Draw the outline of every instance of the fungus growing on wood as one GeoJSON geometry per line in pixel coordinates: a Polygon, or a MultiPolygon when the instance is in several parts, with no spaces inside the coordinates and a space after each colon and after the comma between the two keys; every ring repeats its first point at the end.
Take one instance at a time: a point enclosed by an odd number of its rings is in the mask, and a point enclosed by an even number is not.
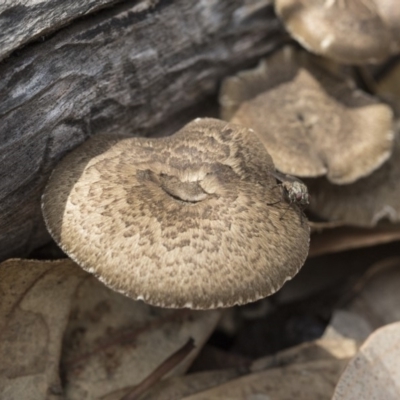
{"type": "Polygon", "coordinates": [[[244,71],[224,81],[221,88],[220,98],[222,118],[254,129],[271,155],[278,170],[284,173],[301,177],[316,177],[326,175],[329,181],[338,184],[347,184],[371,173],[390,157],[393,145],[392,110],[388,106],[355,88],[351,81],[346,81],[324,69],[303,52],[299,52],[291,47],[287,47],[265,59],[253,70],[244,71]]]}
{"type": "Polygon", "coordinates": [[[380,14],[374,0],[353,0],[349,1],[333,0],[314,0],[310,1],[298,0],[275,0],[275,8],[276,12],[291,35],[305,48],[309,51],[327,57],[344,64],[362,64],[370,62],[377,62],[387,57],[390,53],[391,41],[391,34],[387,25],[380,14]]]}
{"type": "Polygon", "coordinates": [[[119,138],[111,136],[95,136],[64,158],[53,172],[42,199],[43,212],[47,226],[54,239],[68,255],[85,269],[99,277],[106,285],[135,299],[141,299],[152,305],[175,308],[185,307],[203,309],[244,304],[272,294],[297,273],[308,254],[309,229],[295,205],[290,207],[284,201],[276,202],[283,197],[276,188],[277,182],[272,173],[275,169],[271,157],[251,129],[213,119],[196,119],[171,136],[163,138],[119,138]],[[285,219],[280,217],[286,211],[285,219]]]}

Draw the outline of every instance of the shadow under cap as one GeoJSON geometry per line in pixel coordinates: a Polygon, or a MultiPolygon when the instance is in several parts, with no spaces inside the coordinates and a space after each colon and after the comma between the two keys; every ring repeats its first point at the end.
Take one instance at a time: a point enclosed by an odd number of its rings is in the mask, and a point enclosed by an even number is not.
{"type": "Polygon", "coordinates": [[[255,69],[241,72],[235,76],[227,78],[222,85],[220,95],[221,115],[232,122],[248,126],[254,129],[271,155],[278,170],[284,173],[305,178],[327,175],[328,180],[336,184],[349,184],[364,176],[368,175],[390,157],[393,144],[393,134],[392,130],[393,116],[392,110],[385,104],[355,88],[352,82],[327,71],[314,57],[288,46],[260,62],[255,69]]]}
{"type": "Polygon", "coordinates": [[[348,1],[336,0],[275,0],[275,11],[293,38],[309,51],[327,57],[344,64],[363,64],[371,62],[378,62],[384,59],[389,55],[391,46],[391,34],[387,25],[379,13],[374,0],[352,0],[348,1]]]}
{"type": "Polygon", "coordinates": [[[271,158],[251,129],[213,119],[196,119],[172,136],[158,139],[138,138],[115,139],[96,135],[64,158],[54,171],[43,196],[42,207],[47,226],[53,237],[66,253],[86,270],[98,276],[106,285],[135,299],[141,299],[150,304],[164,307],[206,309],[244,304],[272,294],[297,273],[307,256],[309,241],[309,226],[297,208],[282,201],[274,205],[282,196],[272,175],[274,166],[271,158]]]}

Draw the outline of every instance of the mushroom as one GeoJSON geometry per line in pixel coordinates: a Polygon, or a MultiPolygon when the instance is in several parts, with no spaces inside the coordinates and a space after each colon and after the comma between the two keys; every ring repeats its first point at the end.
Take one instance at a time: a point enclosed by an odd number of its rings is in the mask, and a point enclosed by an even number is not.
{"type": "Polygon", "coordinates": [[[367,227],[374,226],[381,220],[386,219],[393,223],[400,222],[400,138],[396,135],[395,147],[391,158],[384,165],[369,176],[358,181],[350,185],[339,186],[333,185],[324,178],[306,181],[310,192],[310,211],[320,217],[332,221],[340,221],[348,225],[367,227]]]}
{"type": "Polygon", "coordinates": [[[301,177],[316,177],[326,175],[329,181],[338,184],[347,184],[371,173],[389,158],[393,146],[392,111],[388,106],[355,88],[351,81],[345,80],[327,71],[304,52],[298,51],[291,47],[286,47],[280,51],[265,59],[253,70],[245,71],[226,79],[222,84],[220,96],[221,112],[222,118],[253,128],[271,155],[278,170],[284,173],[301,177]]]}
{"type": "Polygon", "coordinates": [[[308,254],[309,228],[296,204],[288,205],[282,198],[282,193],[272,173],[275,169],[271,157],[251,129],[213,119],[196,119],[171,136],[162,138],[118,138],[111,136],[94,136],[62,160],[53,173],[43,195],[42,207],[46,225],[55,240],[70,257],[113,289],[153,305],[174,308],[207,309],[251,302],[272,294],[297,273],[308,254]]]}
{"type": "Polygon", "coordinates": [[[390,53],[391,41],[391,32],[379,13],[375,0],[275,0],[275,10],[292,37],[309,51],[327,57],[344,64],[362,64],[370,62],[377,62],[387,57],[390,53]]]}
{"type": "Polygon", "coordinates": [[[386,24],[391,34],[391,50],[392,54],[399,53],[400,49],[400,9],[398,0],[374,0],[378,9],[379,13],[386,24]]]}

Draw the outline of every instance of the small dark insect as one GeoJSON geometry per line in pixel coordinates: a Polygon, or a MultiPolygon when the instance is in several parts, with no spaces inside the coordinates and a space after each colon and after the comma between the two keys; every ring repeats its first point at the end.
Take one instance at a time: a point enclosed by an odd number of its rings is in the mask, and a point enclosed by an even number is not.
{"type": "MultiPolygon", "coordinates": [[[[292,176],[281,173],[275,170],[272,174],[280,183],[277,187],[283,187],[283,197],[289,204],[289,208],[292,204],[299,206],[300,210],[300,215],[302,219],[302,212],[309,204],[309,197],[308,190],[305,184],[300,180],[292,176]]],[[[274,203],[268,203],[271,205],[279,203],[281,200],[274,203]]],[[[287,211],[279,218],[282,220],[287,211]]]]}

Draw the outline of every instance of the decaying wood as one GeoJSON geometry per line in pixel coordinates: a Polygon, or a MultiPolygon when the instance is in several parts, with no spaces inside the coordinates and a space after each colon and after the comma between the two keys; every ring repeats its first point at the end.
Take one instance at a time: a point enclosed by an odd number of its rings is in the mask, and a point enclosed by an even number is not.
{"type": "MultiPolygon", "coordinates": [[[[189,2],[185,0],[136,1],[128,0],[73,21],[41,42],[32,42],[14,52],[0,63],[0,259],[17,255],[23,255],[49,239],[43,224],[40,209],[40,196],[49,174],[57,161],[68,151],[92,135],[100,133],[117,133],[139,135],[151,135],[169,131],[189,118],[188,108],[195,107],[210,96],[215,96],[221,78],[251,63],[277,46],[283,30],[273,13],[269,0],[222,0],[189,2]]],[[[53,15],[47,23],[52,27],[60,23],[53,15]]],[[[93,1],[80,1],[88,7],[93,1]]]]}
{"type": "Polygon", "coordinates": [[[15,49],[31,40],[41,37],[60,28],[75,18],[87,14],[105,7],[117,2],[119,0],[89,0],[85,1],[75,0],[63,1],[65,0],[46,0],[42,1],[32,0],[5,0],[0,3],[0,60],[4,58],[8,55],[15,49]]]}

